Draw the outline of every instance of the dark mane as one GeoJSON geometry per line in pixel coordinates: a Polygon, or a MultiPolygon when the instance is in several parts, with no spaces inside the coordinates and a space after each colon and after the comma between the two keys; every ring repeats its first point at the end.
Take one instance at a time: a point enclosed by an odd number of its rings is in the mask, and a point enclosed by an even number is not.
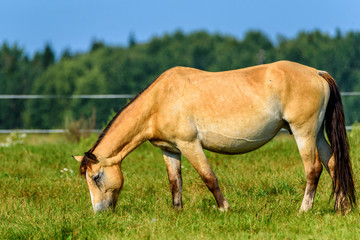
{"type": "Polygon", "coordinates": [[[91,167],[90,161],[85,157],[87,156],[84,156],[80,164],[80,173],[83,177],[84,175],[85,177],[86,171],[89,167],[90,169],[91,167]]]}
{"type": "Polygon", "coordinates": [[[95,155],[89,152],[85,152],[85,153],[81,162],[80,167],[80,174],[84,176],[85,176],[86,172],[86,171],[89,167],[91,170],[91,163],[98,163],[98,160],[97,160],[95,155]]]}
{"type": "Polygon", "coordinates": [[[121,113],[131,104],[146,90],[161,76],[159,74],[159,76],[140,92],[129,102],[121,108],[103,130],[98,139],[91,149],[87,152],[85,154],[81,162],[80,167],[80,174],[84,176],[85,176],[87,168],[91,168],[92,163],[96,163],[93,161],[97,161],[96,156],[92,154],[92,153],[98,145],[102,140],[114,122],[121,113]]]}
{"type": "MultiPolygon", "coordinates": [[[[121,108],[107,125],[104,129],[100,135],[98,139],[91,149],[87,152],[92,153],[98,145],[102,140],[114,122],[121,113],[131,104],[146,90],[160,77],[160,75],[154,80],[146,87],[140,92],[129,102],[121,108]]],[[[83,161],[86,161],[86,157],[85,158],[84,156],[83,161]]],[[[85,163],[84,164],[85,166],[85,163]]]]}

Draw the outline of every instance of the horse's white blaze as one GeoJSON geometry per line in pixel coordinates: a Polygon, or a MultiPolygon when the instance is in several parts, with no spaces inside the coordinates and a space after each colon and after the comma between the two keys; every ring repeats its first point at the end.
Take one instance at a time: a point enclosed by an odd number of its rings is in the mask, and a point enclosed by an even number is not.
{"type": "MultiPolygon", "coordinates": [[[[93,199],[93,195],[91,191],[91,189],[89,186],[89,190],[91,198],[91,202],[94,210],[95,210],[95,207],[93,199]]],[[[87,181],[88,181],[92,180],[89,178],[87,173],[86,172],[86,177],[87,181]]]]}

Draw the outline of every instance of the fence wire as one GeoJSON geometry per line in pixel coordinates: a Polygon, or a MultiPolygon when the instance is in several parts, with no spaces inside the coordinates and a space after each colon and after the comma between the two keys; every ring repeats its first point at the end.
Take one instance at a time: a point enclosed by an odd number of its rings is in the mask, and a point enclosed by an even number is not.
{"type": "MultiPolygon", "coordinates": [[[[136,96],[134,94],[100,94],[96,95],[0,95],[0,99],[130,99],[136,96]]],[[[70,131],[67,129],[0,129],[0,134],[8,134],[13,132],[18,133],[30,133],[38,134],[61,133],[67,133],[70,131]]],[[[360,92],[341,92],[341,96],[360,96],[360,92]]],[[[100,133],[103,129],[91,129],[87,130],[80,130],[84,132],[96,133],[100,133]]],[[[354,127],[352,126],[346,126],[347,131],[351,131],[354,127]]],[[[283,132],[286,132],[286,129],[282,129],[283,132]]]]}
{"type": "Polygon", "coordinates": [[[125,99],[132,98],[136,95],[130,94],[106,94],[104,95],[0,95],[0,99],[125,99]]]}

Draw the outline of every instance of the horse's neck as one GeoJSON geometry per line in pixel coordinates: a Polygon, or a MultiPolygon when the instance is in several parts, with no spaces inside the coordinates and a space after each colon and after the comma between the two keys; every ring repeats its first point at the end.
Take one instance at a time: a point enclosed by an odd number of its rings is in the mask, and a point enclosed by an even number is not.
{"type": "Polygon", "coordinates": [[[134,149],[149,138],[150,122],[150,118],[148,101],[144,101],[143,96],[140,96],[141,99],[137,99],[123,110],[119,115],[114,121],[100,142],[96,147],[93,152],[100,159],[117,158],[119,162],[128,154],[134,149]]]}

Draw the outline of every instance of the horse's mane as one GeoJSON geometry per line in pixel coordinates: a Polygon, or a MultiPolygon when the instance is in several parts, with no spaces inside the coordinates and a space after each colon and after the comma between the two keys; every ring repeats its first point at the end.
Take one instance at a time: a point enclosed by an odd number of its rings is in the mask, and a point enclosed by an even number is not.
{"type": "Polygon", "coordinates": [[[91,168],[91,163],[95,163],[93,162],[96,161],[96,156],[92,153],[95,149],[100,143],[109,130],[112,125],[120,114],[130,105],[145,91],[160,77],[160,75],[148,85],[132,99],[118,111],[112,119],[103,130],[98,139],[93,146],[89,151],[85,153],[80,165],[80,174],[85,176],[86,170],[87,168],[91,168]]]}
{"type": "MultiPolygon", "coordinates": [[[[125,105],[121,108],[107,125],[104,129],[100,135],[98,139],[93,146],[88,152],[88,153],[92,153],[102,140],[107,133],[114,122],[121,113],[130,105],[145,91],[160,77],[160,75],[148,85],[132,99],[125,105]]],[[[85,157],[84,158],[85,160],[85,157]]]]}

